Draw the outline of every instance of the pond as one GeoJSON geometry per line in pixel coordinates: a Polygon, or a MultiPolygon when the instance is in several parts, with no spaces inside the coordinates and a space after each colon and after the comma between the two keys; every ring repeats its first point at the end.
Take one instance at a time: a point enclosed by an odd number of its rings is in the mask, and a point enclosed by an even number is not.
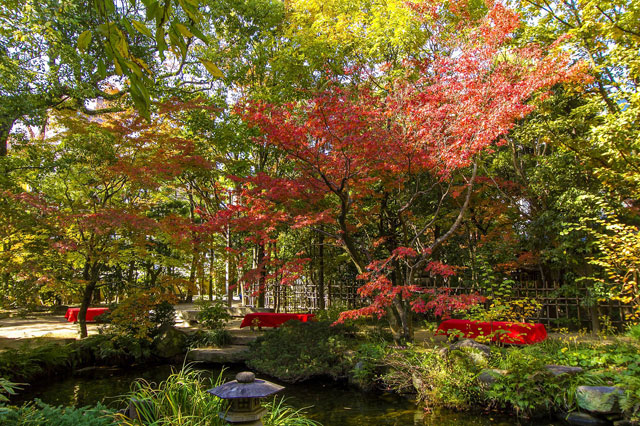
{"type": "MultiPolygon", "coordinates": [[[[493,416],[443,410],[427,415],[410,400],[397,395],[374,392],[362,392],[354,388],[332,382],[316,380],[299,384],[278,383],[286,387],[280,394],[286,398],[287,404],[296,408],[307,407],[308,416],[328,426],[390,425],[395,426],[418,425],[436,425],[440,426],[455,425],[512,425],[519,424],[514,418],[499,415],[493,416]]],[[[84,406],[100,402],[112,408],[119,409],[127,405],[120,397],[128,392],[133,381],[141,377],[150,382],[161,382],[176,368],[169,365],[124,369],[106,368],[88,369],[81,371],[81,375],[67,377],[25,388],[12,402],[21,403],[37,398],[53,405],[84,406]]],[[[225,378],[230,381],[241,369],[239,365],[225,370],[225,378]]],[[[210,366],[209,368],[201,367],[206,375],[218,377],[220,366],[210,366]]],[[[278,382],[263,375],[257,375],[262,378],[278,382]]],[[[546,422],[539,425],[549,425],[553,423],[546,422]]]]}

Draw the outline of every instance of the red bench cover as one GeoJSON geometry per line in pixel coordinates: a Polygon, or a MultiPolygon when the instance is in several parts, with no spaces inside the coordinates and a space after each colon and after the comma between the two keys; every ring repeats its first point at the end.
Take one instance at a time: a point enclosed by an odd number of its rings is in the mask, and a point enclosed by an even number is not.
{"type": "Polygon", "coordinates": [[[451,319],[442,322],[438,327],[436,334],[444,334],[448,335],[452,330],[458,330],[464,334],[464,336],[473,339],[482,336],[487,336],[493,333],[496,334],[490,339],[493,341],[499,341],[510,344],[531,344],[543,341],[547,337],[547,333],[543,324],[537,323],[525,323],[494,321],[492,322],[483,322],[467,320],[451,319]]]}
{"type": "Polygon", "coordinates": [[[281,313],[249,313],[244,316],[240,328],[249,326],[270,327],[278,327],[285,322],[291,320],[297,320],[303,322],[314,321],[315,314],[282,313],[281,313]]]}
{"type": "MultiPolygon", "coordinates": [[[[95,321],[95,317],[96,317],[108,311],[108,308],[88,308],[86,315],[86,321],[90,322],[95,321]]],[[[70,322],[77,322],[80,308],[69,308],[65,314],[65,318],[70,322]]]]}

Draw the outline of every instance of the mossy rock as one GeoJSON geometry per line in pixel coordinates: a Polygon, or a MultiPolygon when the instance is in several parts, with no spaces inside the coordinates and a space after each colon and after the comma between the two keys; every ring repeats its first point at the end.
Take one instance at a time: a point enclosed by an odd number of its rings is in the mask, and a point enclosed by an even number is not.
{"type": "Polygon", "coordinates": [[[153,354],[161,358],[169,359],[184,354],[187,348],[187,337],[184,333],[172,326],[162,326],[160,329],[156,337],[153,342],[153,354]]]}
{"type": "Polygon", "coordinates": [[[579,386],[576,390],[576,400],[579,407],[587,411],[594,413],[607,414],[620,412],[619,397],[623,394],[623,390],[617,387],[603,386],[579,386]]]}

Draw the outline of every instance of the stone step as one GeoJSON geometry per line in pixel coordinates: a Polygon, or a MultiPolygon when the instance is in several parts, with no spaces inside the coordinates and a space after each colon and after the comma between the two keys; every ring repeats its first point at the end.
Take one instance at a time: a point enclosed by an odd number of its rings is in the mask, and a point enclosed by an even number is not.
{"type": "Polygon", "coordinates": [[[231,343],[233,345],[249,345],[249,344],[257,339],[258,335],[248,335],[244,334],[240,335],[235,335],[232,331],[231,336],[232,334],[231,343]]]}
{"type": "Polygon", "coordinates": [[[244,345],[231,345],[221,348],[196,348],[189,351],[187,355],[187,360],[192,361],[196,361],[212,363],[218,363],[222,364],[229,363],[239,363],[243,362],[247,359],[248,351],[248,346],[244,345]]]}

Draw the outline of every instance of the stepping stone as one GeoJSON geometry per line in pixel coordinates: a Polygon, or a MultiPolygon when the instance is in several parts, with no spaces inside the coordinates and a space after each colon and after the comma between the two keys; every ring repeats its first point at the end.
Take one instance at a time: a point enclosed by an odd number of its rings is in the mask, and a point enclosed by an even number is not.
{"type": "Polygon", "coordinates": [[[224,364],[229,363],[240,363],[245,361],[248,356],[248,346],[244,345],[230,345],[230,346],[219,348],[198,348],[190,350],[187,355],[187,359],[190,361],[199,361],[203,362],[224,364]]]}
{"type": "Polygon", "coordinates": [[[234,345],[248,345],[252,342],[256,340],[259,335],[235,335],[232,331],[231,333],[232,337],[231,340],[231,344],[234,345]]]}
{"type": "Polygon", "coordinates": [[[546,365],[543,367],[555,376],[559,376],[565,374],[574,375],[583,371],[582,367],[577,367],[557,365],[546,365]]]}

